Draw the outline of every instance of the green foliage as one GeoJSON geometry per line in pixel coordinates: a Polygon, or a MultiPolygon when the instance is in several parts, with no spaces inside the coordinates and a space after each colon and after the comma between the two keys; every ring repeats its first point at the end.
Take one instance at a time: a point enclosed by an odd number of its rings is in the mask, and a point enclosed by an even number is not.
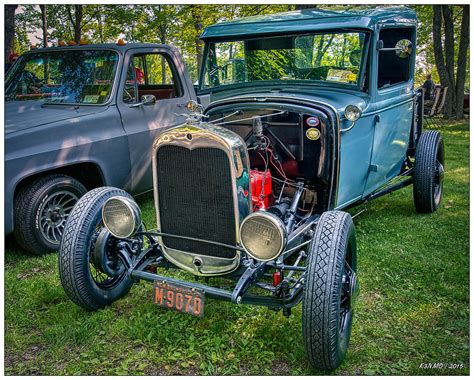
{"type": "MultiPolygon", "coordinates": [[[[290,319],[265,308],[234,304],[207,299],[204,319],[160,309],[152,303],[152,285],[143,281],[134,286],[128,296],[99,312],[87,312],[74,305],[66,296],[60,284],[56,254],[34,257],[25,254],[9,237],[5,251],[5,375],[12,375],[258,375],[299,375],[320,374],[309,367],[303,348],[301,332],[301,307],[295,308],[290,319]]],[[[465,124],[443,125],[441,132],[445,140],[446,152],[445,194],[441,208],[433,215],[415,214],[410,187],[373,201],[366,212],[355,218],[358,247],[358,268],[361,287],[348,357],[334,375],[465,375],[469,372],[469,126],[465,124]],[[422,363],[462,364],[462,369],[422,369],[422,363]]],[[[147,225],[151,228],[156,221],[151,195],[138,198],[147,225]]],[[[193,281],[193,276],[173,270],[170,275],[193,281]]]]}
{"type": "MultiPolygon", "coordinates": [[[[199,44],[198,37],[205,27],[220,21],[227,21],[240,17],[289,11],[294,9],[296,5],[256,4],[231,4],[167,5],[163,4],[151,5],[83,5],[82,35],[89,41],[95,43],[114,42],[121,37],[130,42],[144,42],[169,43],[178,47],[190,72],[192,80],[196,81],[198,77],[197,68],[199,44]],[[196,27],[196,17],[198,17],[199,27],[196,27]]],[[[433,9],[432,5],[411,5],[415,10],[419,19],[416,84],[421,86],[427,73],[432,73],[435,82],[440,83],[434,62],[432,38],[433,9]]],[[[28,32],[41,41],[41,13],[38,5],[21,5],[23,11],[17,14],[17,24],[16,47],[22,52],[29,49],[28,32]]],[[[47,4],[46,8],[48,16],[48,29],[51,43],[55,44],[60,40],[68,41],[74,38],[74,30],[66,8],[74,6],[70,5],[47,4]]],[[[458,35],[461,21],[460,6],[452,6],[456,35],[458,35]]],[[[321,5],[320,8],[335,10],[343,10],[351,7],[338,5],[321,5]]],[[[469,67],[468,65],[467,86],[469,88],[469,67]]]]}
{"type": "MultiPolygon", "coordinates": [[[[115,42],[118,38],[123,37],[130,42],[170,43],[178,47],[183,56],[193,81],[198,80],[197,66],[199,51],[202,47],[198,41],[199,36],[205,27],[220,21],[227,21],[240,17],[289,11],[295,9],[296,5],[254,4],[243,5],[231,4],[168,5],[164,4],[150,5],[102,5],[83,5],[82,35],[91,42],[96,43],[115,42]]],[[[434,62],[432,38],[432,21],[433,11],[431,5],[410,5],[417,13],[419,21],[416,78],[417,85],[421,85],[427,73],[432,72],[435,82],[440,83],[434,62]]],[[[41,42],[41,13],[38,5],[21,5],[22,11],[17,16],[16,48],[21,52],[29,49],[28,32],[41,42]]],[[[51,43],[55,44],[60,40],[68,41],[74,38],[74,29],[66,9],[72,5],[47,4],[49,38],[51,43]]],[[[458,35],[461,21],[460,6],[452,6],[456,35],[458,35]]],[[[341,5],[319,5],[320,9],[342,10],[361,7],[357,5],[348,6],[341,5]]],[[[469,87],[469,72],[466,79],[469,87]]]]}

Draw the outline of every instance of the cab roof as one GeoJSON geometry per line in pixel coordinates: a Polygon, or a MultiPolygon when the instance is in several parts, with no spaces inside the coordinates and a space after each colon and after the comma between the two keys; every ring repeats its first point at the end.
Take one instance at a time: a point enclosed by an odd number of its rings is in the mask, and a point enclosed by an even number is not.
{"type": "Polygon", "coordinates": [[[201,39],[223,40],[238,37],[293,33],[341,29],[365,29],[374,30],[377,24],[400,25],[415,26],[417,21],[415,11],[407,7],[386,7],[358,9],[352,9],[348,8],[342,11],[324,10],[315,8],[289,12],[247,17],[231,21],[218,23],[207,27],[201,35],[201,39]]]}
{"type": "Polygon", "coordinates": [[[38,48],[32,49],[24,54],[42,52],[46,52],[54,50],[78,50],[105,49],[109,49],[114,50],[120,52],[124,52],[130,49],[145,48],[151,49],[164,47],[171,48],[170,45],[166,45],[153,43],[125,43],[124,45],[120,45],[116,43],[105,43],[101,44],[88,44],[78,45],[64,46],[54,46],[46,48],[38,48]]]}

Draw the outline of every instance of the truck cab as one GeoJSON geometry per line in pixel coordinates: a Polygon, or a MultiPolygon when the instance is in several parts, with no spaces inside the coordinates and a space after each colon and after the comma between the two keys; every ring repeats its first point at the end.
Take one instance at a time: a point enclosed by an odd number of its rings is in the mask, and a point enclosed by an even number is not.
{"type": "Polygon", "coordinates": [[[57,46],[44,49],[35,49],[23,54],[7,74],[5,89],[5,234],[14,232],[17,240],[24,249],[36,254],[57,251],[66,220],[75,203],[87,190],[104,185],[120,187],[136,195],[152,190],[151,159],[151,144],[160,131],[184,122],[188,102],[196,99],[195,91],[179,52],[173,46],[154,44],[128,44],[120,41],[115,44],[57,46]]]}

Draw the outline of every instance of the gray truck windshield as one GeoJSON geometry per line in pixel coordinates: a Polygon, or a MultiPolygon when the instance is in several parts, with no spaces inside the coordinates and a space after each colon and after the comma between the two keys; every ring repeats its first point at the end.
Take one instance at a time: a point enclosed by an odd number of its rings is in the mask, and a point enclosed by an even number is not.
{"type": "Polygon", "coordinates": [[[341,84],[352,85],[357,84],[363,68],[361,63],[367,34],[356,32],[326,32],[317,34],[290,36],[282,36],[243,40],[208,43],[204,75],[201,85],[201,89],[210,89],[218,86],[266,81],[303,81],[314,81],[337,82],[341,84]]]}
{"type": "Polygon", "coordinates": [[[10,71],[7,76],[5,91],[5,101],[41,100],[53,103],[82,104],[102,104],[108,101],[112,90],[118,59],[118,53],[108,50],[76,50],[72,49],[25,54],[10,71]]]}

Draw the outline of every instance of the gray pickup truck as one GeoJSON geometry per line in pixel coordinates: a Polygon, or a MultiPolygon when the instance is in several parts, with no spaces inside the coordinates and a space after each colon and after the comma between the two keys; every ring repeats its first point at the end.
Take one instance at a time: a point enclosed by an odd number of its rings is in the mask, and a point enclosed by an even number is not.
{"type": "Polygon", "coordinates": [[[136,195],[152,189],[151,160],[151,145],[156,135],[163,129],[184,123],[188,105],[196,98],[192,82],[178,51],[172,46],[152,44],[116,44],[66,46],[33,50],[22,55],[6,76],[5,91],[5,235],[13,232],[20,246],[33,253],[40,254],[57,250],[67,217],[78,199],[88,190],[103,185],[120,187],[136,195]]]}

